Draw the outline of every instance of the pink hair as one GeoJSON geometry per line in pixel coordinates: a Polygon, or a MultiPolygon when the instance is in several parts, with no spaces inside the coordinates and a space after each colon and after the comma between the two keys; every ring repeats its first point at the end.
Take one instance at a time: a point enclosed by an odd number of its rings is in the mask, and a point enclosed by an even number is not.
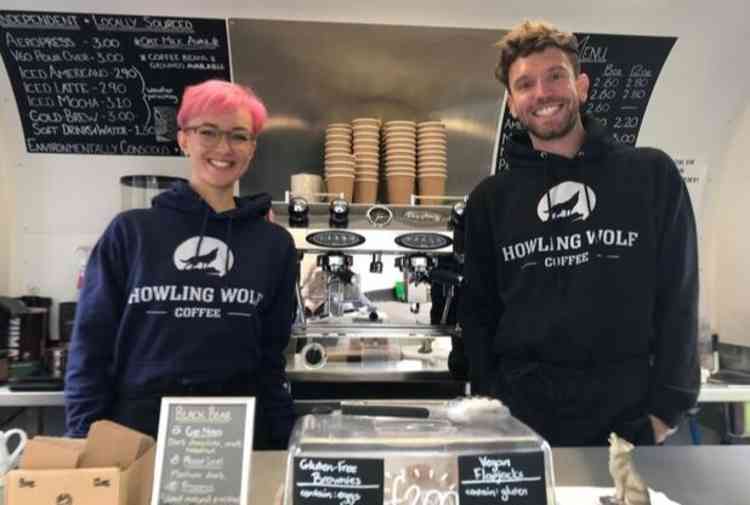
{"type": "Polygon", "coordinates": [[[219,114],[240,109],[247,109],[253,118],[253,134],[260,134],[268,115],[266,107],[250,88],[221,80],[208,80],[199,84],[186,87],[177,117],[177,123],[180,128],[186,127],[191,119],[202,114],[219,114]]]}

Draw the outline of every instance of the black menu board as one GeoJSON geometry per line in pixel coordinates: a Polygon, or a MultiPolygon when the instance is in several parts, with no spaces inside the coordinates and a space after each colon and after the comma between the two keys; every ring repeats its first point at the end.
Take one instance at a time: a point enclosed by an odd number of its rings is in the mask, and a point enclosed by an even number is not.
{"type": "Polygon", "coordinates": [[[354,505],[377,504],[383,503],[384,463],[381,459],[329,458],[295,457],[293,476],[294,480],[293,505],[354,505]]]}
{"type": "Polygon", "coordinates": [[[161,406],[154,481],[151,504],[158,505],[199,503],[247,505],[249,493],[250,457],[252,449],[254,410],[255,403],[253,398],[163,398],[161,406]]]}
{"type": "Polygon", "coordinates": [[[0,49],[14,92],[25,137],[26,150],[31,153],[50,153],[171,156],[179,154],[176,138],[176,112],[184,87],[211,78],[230,79],[226,20],[208,19],[38,12],[0,11],[0,49]]]}
{"type": "Polygon", "coordinates": [[[458,456],[459,476],[459,504],[464,505],[487,505],[501,503],[511,503],[515,505],[548,505],[546,486],[544,456],[541,451],[523,453],[519,452],[513,453],[470,456],[458,456]]]}
{"type": "MultiPolygon", "coordinates": [[[[582,72],[589,76],[590,86],[588,99],[582,108],[583,112],[591,114],[604,124],[617,142],[635,145],[649,100],[657,79],[669,54],[677,39],[673,37],[661,37],[578,33],[579,57],[582,72]]],[[[496,169],[501,170],[508,168],[507,162],[503,157],[503,148],[509,136],[515,131],[523,128],[519,122],[513,118],[506,105],[500,131],[500,146],[496,169]]]]}

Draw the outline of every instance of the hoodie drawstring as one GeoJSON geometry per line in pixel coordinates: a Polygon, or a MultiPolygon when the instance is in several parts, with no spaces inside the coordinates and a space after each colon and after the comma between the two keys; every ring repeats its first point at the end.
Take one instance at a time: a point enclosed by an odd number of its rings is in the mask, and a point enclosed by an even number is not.
{"type": "MultiPolygon", "coordinates": [[[[230,245],[232,237],[233,223],[233,218],[230,217],[227,222],[226,247],[225,255],[224,276],[229,272],[230,262],[230,245]]],[[[208,204],[204,202],[205,206],[205,210],[202,221],[199,238],[196,248],[195,257],[199,256],[202,243],[206,233],[208,219],[211,210],[208,204]]]]}
{"type": "MultiPolygon", "coordinates": [[[[601,236],[594,232],[594,236],[591,249],[593,255],[598,255],[601,248],[601,236]]],[[[592,215],[592,208],[588,184],[582,183],[584,190],[585,195],[585,199],[589,217],[592,215]]],[[[590,258],[591,262],[597,258],[590,258]]],[[[583,180],[583,178],[580,179],[583,180]]]]}
{"type": "Polygon", "coordinates": [[[230,264],[230,246],[232,235],[233,220],[231,217],[228,219],[226,241],[225,266],[224,275],[228,275],[230,264]]]}
{"type": "Polygon", "coordinates": [[[205,210],[200,231],[199,239],[197,243],[195,255],[196,257],[200,256],[200,250],[204,236],[206,231],[208,218],[210,211],[208,204],[204,201],[205,210]]]}
{"type": "MultiPolygon", "coordinates": [[[[546,194],[545,194],[547,203],[548,223],[554,232],[555,233],[559,233],[562,228],[558,222],[553,217],[553,205],[551,197],[551,192],[556,181],[550,173],[549,165],[547,159],[547,154],[542,151],[539,155],[544,162],[544,179],[547,186],[546,194]]],[[[555,283],[558,291],[564,298],[564,287],[563,276],[560,268],[554,269],[555,283]]]]}

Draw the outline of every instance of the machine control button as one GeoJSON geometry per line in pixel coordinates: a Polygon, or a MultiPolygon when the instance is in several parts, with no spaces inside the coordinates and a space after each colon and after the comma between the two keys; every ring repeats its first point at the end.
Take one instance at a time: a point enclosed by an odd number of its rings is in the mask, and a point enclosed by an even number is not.
{"type": "Polygon", "coordinates": [[[306,199],[302,197],[295,197],[290,200],[288,207],[289,217],[289,223],[290,227],[307,227],[309,223],[309,205],[306,199]]]}
{"type": "Polygon", "coordinates": [[[329,225],[333,228],[345,228],[348,226],[349,206],[348,201],[341,199],[336,199],[331,202],[329,208],[329,225]]]}

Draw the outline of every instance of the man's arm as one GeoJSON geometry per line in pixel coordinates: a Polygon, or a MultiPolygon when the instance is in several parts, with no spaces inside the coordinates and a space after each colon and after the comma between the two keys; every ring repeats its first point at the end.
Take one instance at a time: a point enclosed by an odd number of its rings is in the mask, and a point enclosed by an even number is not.
{"type": "Polygon", "coordinates": [[[114,387],[112,373],[116,337],[126,301],[125,294],[127,259],[122,245],[124,241],[123,230],[115,221],[108,228],[93,249],[86,268],[83,285],[76,311],[75,322],[70,344],[69,360],[66,369],[65,392],[66,434],[71,437],[85,437],[92,422],[104,418],[108,413],[114,397],[114,387]]]}
{"type": "Polygon", "coordinates": [[[657,442],[661,442],[680,422],[686,411],[694,406],[699,392],[700,384],[699,357],[697,347],[699,279],[696,228],[694,216],[687,188],[672,160],[665,155],[664,163],[669,165],[662,182],[661,200],[661,221],[657,232],[660,239],[657,262],[657,272],[658,278],[654,318],[655,338],[653,346],[654,364],[650,389],[650,411],[657,442]]]}
{"type": "Polygon", "coordinates": [[[259,397],[260,403],[270,424],[270,435],[275,448],[286,447],[294,420],[293,405],[287,376],[285,371],[286,363],[284,352],[289,342],[296,303],[295,298],[296,266],[296,250],[289,236],[289,243],[279,267],[279,283],[268,313],[264,315],[263,324],[261,369],[259,375],[259,397]]]}
{"type": "Polygon", "coordinates": [[[499,299],[497,287],[496,255],[497,247],[494,241],[488,201],[483,195],[488,188],[486,182],[474,191],[468,201],[465,215],[466,233],[464,275],[466,284],[462,292],[460,307],[460,315],[465,348],[469,363],[469,374],[474,394],[489,395],[492,391],[493,342],[499,317],[502,311],[502,305],[499,299]]]}

